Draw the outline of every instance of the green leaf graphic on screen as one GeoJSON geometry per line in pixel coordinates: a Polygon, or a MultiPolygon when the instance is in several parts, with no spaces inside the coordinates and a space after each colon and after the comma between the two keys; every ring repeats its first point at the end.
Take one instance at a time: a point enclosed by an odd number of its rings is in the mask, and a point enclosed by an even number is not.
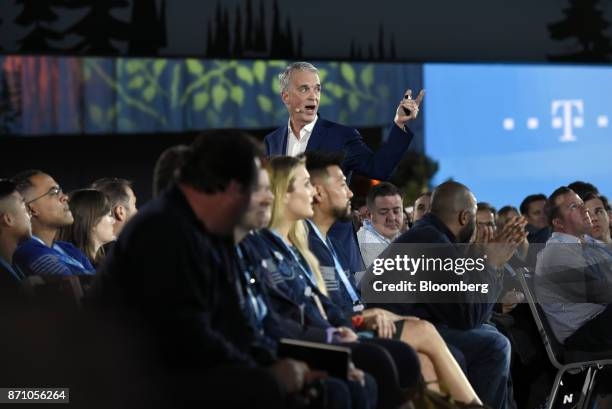
{"type": "Polygon", "coordinates": [[[154,85],[148,85],[143,92],[143,98],[148,102],[152,101],[155,97],[156,93],[156,89],[154,85]]]}
{"type": "Polygon", "coordinates": [[[367,65],[367,66],[363,68],[360,75],[361,81],[368,89],[374,82],[374,66],[372,65],[367,65]]]}
{"type": "Polygon", "coordinates": [[[218,84],[212,88],[212,92],[213,104],[216,110],[219,111],[228,97],[228,93],[226,89],[222,86],[218,84]]]}
{"type": "Polygon", "coordinates": [[[261,110],[268,113],[272,111],[272,107],[273,105],[271,99],[264,95],[258,95],[257,97],[257,101],[259,106],[261,110]]]}
{"type": "Polygon", "coordinates": [[[167,60],[157,60],[154,64],[153,69],[156,76],[159,76],[163,71],[167,64],[167,60]]]}
{"type": "Polygon", "coordinates": [[[240,106],[242,106],[244,102],[244,90],[239,86],[233,86],[231,89],[230,95],[230,99],[236,103],[240,106]]]}
{"type": "Polygon", "coordinates": [[[196,111],[201,111],[206,108],[210,99],[208,93],[204,91],[199,93],[194,96],[193,102],[193,106],[196,111]]]}
{"type": "Polygon", "coordinates": [[[266,71],[266,65],[263,61],[259,61],[259,60],[254,63],[253,70],[255,77],[260,84],[263,84],[265,79],[266,71]]]}
{"type": "Polygon", "coordinates": [[[244,81],[250,85],[253,85],[253,75],[250,70],[246,67],[242,65],[239,65],[236,70],[236,74],[238,78],[244,81]]]}
{"type": "Polygon", "coordinates": [[[347,82],[351,85],[355,86],[355,72],[353,68],[353,67],[346,63],[341,63],[340,68],[342,76],[345,80],[347,82]]]}
{"type": "Polygon", "coordinates": [[[195,59],[187,59],[186,62],[187,68],[190,73],[196,75],[201,75],[204,71],[204,67],[201,62],[195,59]]]}
{"type": "Polygon", "coordinates": [[[128,88],[131,89],[135,89],[140,88],[143,86],[144,82],[144,78],[141,76],[135,76],[128,84],[128,88]]]}

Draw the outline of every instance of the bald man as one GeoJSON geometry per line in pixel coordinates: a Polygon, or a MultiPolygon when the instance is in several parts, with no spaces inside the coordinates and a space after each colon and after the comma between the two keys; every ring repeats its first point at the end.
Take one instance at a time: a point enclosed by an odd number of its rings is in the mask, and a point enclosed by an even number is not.
{"type": "MultiPolygon", "coordinates": [[[[469,291],[416,293],[418,303],[404,304],[384,304],[386,308],[402,315],[412,315],[433,322],[447,343],[459,349],[464,355],[468,378],[484,404],[496,408],[506,408],[510,359],[510,343],[496,328],[487,323],[502,286],[503,264],[508,261],[522,236],[519,231],[527,223],[519,217],[494,239],[504,245],[487,247],[483,270],[461,271],[456,263],[455,269],[435,271],[435,267],[427,271],[417,271],[414,277],[422,282],[428,280],[438,283],[488,284],[487,291],[469,291]]],[[[465,185],[451,181],[439,185],[432,194],[430,211],[410,230],[403,234],[394,242],[395,252],[409,252],[412,258],[437,258],[458,260],[475,259],[477,255],[468,246],[476,228],[477,199],[465,185]],[[436,243],[435,251],[423,247],[425,243],[436,243]],[[396,245],[398,243],[411,243],[413,247],[407,249],[396,245]]],[[[486,233],[487,241],[493,241],[492,230],[486,233]]]]}
{"type": "Polygon", "coordinates": [[[24,276],[13,264],[13,256],[19,244],[31,238],[31,229],[30,216],[26,209],[24,200],[17,190],[15,184],[7,180],[0,180],[0,290],[8,288],[16,288],[24,276]]]}

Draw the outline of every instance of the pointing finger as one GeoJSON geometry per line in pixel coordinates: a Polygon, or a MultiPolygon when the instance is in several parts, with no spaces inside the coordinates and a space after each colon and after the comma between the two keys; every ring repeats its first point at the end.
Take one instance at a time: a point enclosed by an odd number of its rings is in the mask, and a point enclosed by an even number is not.
{"type": "Polygon", "coordinates": [[[420,105],[423,98],[425,94],[425,90],[423,88],[419,93],[416,99],[415,100],[418,106],[419,105],[420,105]]]}

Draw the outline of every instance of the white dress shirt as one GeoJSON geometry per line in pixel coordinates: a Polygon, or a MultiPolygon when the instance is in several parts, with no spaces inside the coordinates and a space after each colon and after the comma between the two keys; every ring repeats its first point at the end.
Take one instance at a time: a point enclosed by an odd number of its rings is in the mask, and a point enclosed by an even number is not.
{"type": "Polygon", "coordinates": [[[290,118],[288,124],[287,147],[287,155],[295,157],[305,152],[306,148],[314,127],[317,121],[318,115],[312,122],[304,126],[300,131],[300,135],[298,139],[293,132],[291,125],[291,121],[290,118]]]}

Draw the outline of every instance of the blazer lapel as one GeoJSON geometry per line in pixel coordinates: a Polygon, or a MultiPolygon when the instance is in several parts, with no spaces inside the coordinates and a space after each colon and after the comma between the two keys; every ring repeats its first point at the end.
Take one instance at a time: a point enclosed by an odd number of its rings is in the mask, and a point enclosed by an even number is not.
{"type": "Polygon", "coordinates": [[[306,148],[307,152],[318,150],[324,139],[324,137],[327,132],[328,127],[327,126],[327,121],[319,117],[314,127],[306,148]]]}

